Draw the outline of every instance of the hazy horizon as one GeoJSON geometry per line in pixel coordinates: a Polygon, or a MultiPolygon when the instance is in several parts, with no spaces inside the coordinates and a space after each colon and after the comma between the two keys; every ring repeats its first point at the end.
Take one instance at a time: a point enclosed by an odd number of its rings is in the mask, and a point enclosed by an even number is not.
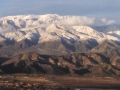
{"type": "Polygon", "coordinates": [[[67,15],[71,15],[84,16],[98,18],[104,18],[114,20],[118,22],[119,22],[120,16],[120,11],[119,13],[120,5],[119,6],[120,2],[119,0],[99,0],[101,1],[93,0],[69,0],[71,1],[65,0],[66,1],[60,0],[56,0],[58,1],[52,0],[51,1],[45,0],[33,0],[35,1],[29,0],[1,0],[0,3],[1,8],[0,9],[0,17],[10,16],[17,15],[25,15],[32,14],[37,15],[50,14],[67,15]]]}

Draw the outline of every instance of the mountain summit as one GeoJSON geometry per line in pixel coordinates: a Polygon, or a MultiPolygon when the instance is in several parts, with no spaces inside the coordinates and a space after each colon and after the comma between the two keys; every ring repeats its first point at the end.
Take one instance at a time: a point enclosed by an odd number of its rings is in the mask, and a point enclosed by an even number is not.
{"type": "Polygon", "coordinates": [[[60,16],[56,14],[48,14],[46,15],[27,15],[9,16],[1,18],[0,19],[0,49],[1,47],[0,53],[1,51],[0,55],[5,55],[21,53],[28,52],[38,52],[44,54],[51,54],[50,52],[52,52],[52,54],[60,53],[60,52],[64,53],[79,52],[84,52],[91,51],[94,48],[99,45],[99,46],[103,45],[101,43],[106,40],[113,42],[119,46],[120,44],[120,37],[118,32],[119,30],[119,26],[117,25],[106,24],[100,20],[96,20],[95,18],[91,18],[78,16],[60,16]],[[98,22],[102,24],[100,24],[96,23],[98,22]],[[110,27],[110,31],[108,30],[110,27]],[[113,25],[113,30],[112,28],[113,25]]]}

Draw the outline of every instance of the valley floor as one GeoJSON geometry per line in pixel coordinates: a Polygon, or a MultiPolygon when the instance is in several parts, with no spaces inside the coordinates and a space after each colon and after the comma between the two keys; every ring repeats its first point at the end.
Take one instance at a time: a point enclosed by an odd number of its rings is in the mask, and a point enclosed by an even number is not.
{"type": "Polygon", "coordinates": [[[120,78],[118,77],[100,77],[96,76],[92,77],[82,76],[75,76],[77,75],[73,76],[67,75],[63,76],[57,75],[37,75],[33,74],[29,75],[21,74],[17,74],[15,75],[0,75],[0,90],[29,90],[27,89],[32,90],[96,90],[96,89],[98,90],[103,89],[101,90],[108,89],[112,90],[115,89],[120,89],[120,78]]]}

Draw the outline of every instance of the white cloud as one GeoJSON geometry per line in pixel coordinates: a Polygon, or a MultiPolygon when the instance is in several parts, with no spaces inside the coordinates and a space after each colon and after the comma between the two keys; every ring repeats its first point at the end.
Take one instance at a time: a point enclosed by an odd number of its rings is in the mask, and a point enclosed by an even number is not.
{"type": "MultiPolygon", "coordinates": [[[[92,18],[84,16],[65,16],[67,17],[62,16],[66,19],[60,21],[56,21],[56,23],[59,23],[65,25],[65,24],[70,25],[90,25],[94,23],[95,18],[92,18]]],[[[62,19],[63,19],[63,18],[62,17],[62,19]]]]}
{"type": "Polygon", "coordinates": [[[90,25],[95,26],[107,25],[116,23],[116,21],[114,20],[107,20],[106,18],[98,19],[93,17],[79,16],[66,16],[66,19],[62,21],[58,21],[55,23],[57,23],[65,25],[65,24],[70,25],[87,25],[92,26],[90,25]]]}
{"type": "Polygon", "coordinates": [[[102,18],[101,21],[103,24],[107,25],[112,24],[117,22],[114,20],[107,20],[106,18],[102,18]]]}
{"type": "Polygon", "coordinates": [[[96,26],[102,26],[106,25],[115,24],[117,22],[114,20],[109,20],[105,18],[99,19],[95,18],[94,23],[91,25],[96,26]]]}
{"type": "MultiPolygon", "coordinates": [[[[22,19],[26,18],[26,17],[31,19],[31,17],[37,17],[38,18],[38,22],[37,22],[38,24],[40,19],[41,21],[49,24],[50,21],[54,21],[52,22],[57,24],[64,25],[77,25],[77,26],[81,25],[92,26],[96,26],[107,25],[116,23],[116,21],[114,20],[107,20],[106,18],[98,19],[93,17],[79,16],[60,16],[56,14],[48,14],[44,15],[38,15],[34,16],[34,15],[29,16],[31,15],[27,16],[25,14],[24,18],[23,16],[17,16],[22,19]]],[[[19,23],[19,18],[17,22],[14,23],[19,23]]],[[[33,20],[32,22],[36,23],[36,21],[34,22],[33,20]]],[[[9,18],[9,19],[13,20],[10,18],[9,18]]]]}

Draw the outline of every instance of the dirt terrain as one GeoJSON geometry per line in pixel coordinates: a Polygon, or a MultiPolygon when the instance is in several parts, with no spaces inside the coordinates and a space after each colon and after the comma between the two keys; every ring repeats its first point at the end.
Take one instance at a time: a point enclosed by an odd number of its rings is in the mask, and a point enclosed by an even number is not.
{"type": "Polygon", "coordinates": [[[113,90],[115,89],[119,90],[120,88],[120,78],[116,77],[100,77],[94,76],[96,77],[79,76],[71,76],[65,75],[67,76],[50,75],[24,75],[20,74],[22,75],[17,74],[19,75],[1,75],[0,78],[0,90],[27,90],[25,89],[30,90],[92,90],[96,89],[98,90],[102,89],[102,90],[106,89],[113,90]]]}
{"type": "Polygon", "coordinates": [[[109,89],[111,90],[116,89],[120,90],[120,56],[116,55],[108,56],[97,53],[76,53],[60,56],[42,55],[35,53],[28,53],[24,54],[21,54],[14,57],[10,59],[8,58],[0,58],[1,63],[0,66],[0,90],[96,90],[96,89],[100,90],[109,89]]]}

